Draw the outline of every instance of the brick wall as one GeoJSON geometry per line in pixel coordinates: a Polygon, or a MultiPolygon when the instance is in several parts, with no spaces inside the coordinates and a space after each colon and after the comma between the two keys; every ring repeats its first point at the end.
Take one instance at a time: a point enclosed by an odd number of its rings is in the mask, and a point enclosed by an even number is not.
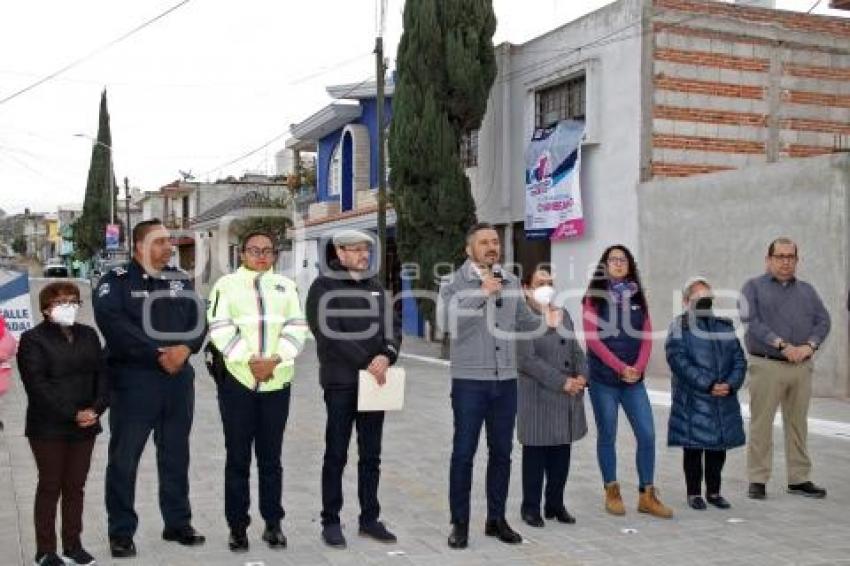
{"type": "Polygon", "coordinates": [[[680,177],[731,169],[757,163],[832,153],[837,136],[850,136],[850,19],[813,15],[728,4],[705,0],[653,0],[654,16],[650,27],[652,46],[652,124],[649,175],[656,177],[680,177]]]}

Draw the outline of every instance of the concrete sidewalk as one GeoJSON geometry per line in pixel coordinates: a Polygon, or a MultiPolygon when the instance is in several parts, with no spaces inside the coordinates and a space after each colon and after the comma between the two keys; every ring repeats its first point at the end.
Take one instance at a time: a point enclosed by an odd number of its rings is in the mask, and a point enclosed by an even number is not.
{"type": "MultiPolygon", "coordinates": [[[[256,512],[250,533],[252,548],[247,555],[232,555],[226,547],[227,530],[223,515],[223,440],[213,384],[202,369],[198,371],[196,413],[192,439],[191,487],[195,526],[208,537],[206,546],[190,550],[159,540],[162,524],[157,505],[157,478],[152,446],[148,447],[141,465],[136,504],[141,519],[137,542],[139,558],[113,562],[108,553],[103,496],[108,431],[98,440],[87,491],[84,542],[101,564],[149,565],[392,564],[452,565],[497,564],[720,564],[821,565],[850,564],[850,524],[846,510],[850,504],[850,441],[840,438],[812,434],[810,445],[816,468],[814,480],[830,489],[828,500],[814,501],[785,494],[781,435],[777,429],[775,479],[768,486],[769,499],[759,503],[746,499],[745,451],[731,451],[724,477],[724,493],[734,506],[730,511],[692,511],[686,507],[680,450],[666,448],[667,410],[662,404],[655,407],[657,438],[657,482],[665,501],[676,509],[676,518],[665,522],[635,513],[637,494],[633,438],[623,418],[619,440],[620,473],[628,514],[620,519],[606,514],[602,507],[601,481],[595,457],[595,430],[575,445],[566,503],[579,522],[571,527],[549,522],[544,529],[533,529],[520,522],[520,456],[516,445],[507,520],[526,537],[526,543],[512,548],[482,536],[485,507],[483,488],[486,446],[482,441],[475,473],[470,548],[464,552],[447,549],[448,517],[447,488],[452,425],[448,370],[444,365],[404,358],[409,377],[406,410],[387,416],[382,467],[381,499],[385,521],[400,536],[398,545],[385,546],[357,537],[356,450],[352,450],[344,483],[347,499],[342,516],[350,547],[342,552],[324,547],[319,538],[319,482],[323,444],[324,409],[318,384],[316,354],[311,346],[300,358],[284,448],[284,496],[287,515],[283,526],[291,544],[285,551],[270,551],[259,539],[263,523],[256,512]]],[[[0,417],[7,427],[0,435],[0,565],[30,564],[34,553],[32,509],[37,474],[27,441],[23,436],[25,399],[18,383],[0,403],[0,417]]],[[[428,355],[431,345],[408,340],[403,350],[414,355],[428,355]]]]}

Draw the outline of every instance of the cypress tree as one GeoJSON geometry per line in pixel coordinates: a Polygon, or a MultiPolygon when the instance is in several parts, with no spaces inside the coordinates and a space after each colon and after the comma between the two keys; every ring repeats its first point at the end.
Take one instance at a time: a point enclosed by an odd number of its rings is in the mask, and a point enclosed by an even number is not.
{"type": "Polygon", "coordinates": [[[101,95],[97,143],[93,143],[82,216],[75,223],[74,233],[76,254],[83,259],[89,259],[105,246],[105,227],[110,221],[110,185],[112,189],[112,208],[117,211],[117,187],[112,165],[111,152],[112,144],[106,90],[104,89],[101,95]]]}
{"type": "MultiPolygon", "coordinates": [[[[491,0],[420,0],[405,3],[404,29],[397,53],[397,76],[389,141],[391,200],[396,212],[396,241],[401,262],[419,264],[419,276],[412,282],[416,290],[436,291],[438,283],[434,267],[449,264],[455,267],[464,261],[464,233],[476,220],[475,205],[459,154],[460,136],[464,131],[480,126],[496,70],[492,41],[495,23],[491,0]]],[[[423,315],[434,323],[434,302],[421,299],[420,306],[423,315]]]]}

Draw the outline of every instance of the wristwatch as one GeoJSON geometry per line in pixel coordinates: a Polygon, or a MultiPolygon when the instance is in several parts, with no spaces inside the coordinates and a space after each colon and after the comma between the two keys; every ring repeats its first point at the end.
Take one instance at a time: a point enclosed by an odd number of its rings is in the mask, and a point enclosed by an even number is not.
{"type": "Polygon", "coordinates": [[[813,352],[815,352],[817,351],[819,347],[818,343],[813,341],[809,341],[808,343],[807,341],[807,345],[812,348],[813,352]]]}
{"type": "Polygon", "coordinates": [[[781,352],[783,350],[788,346],[788,343],[786,342],[782,339],[780,339],[776,348],[781,352]]]}

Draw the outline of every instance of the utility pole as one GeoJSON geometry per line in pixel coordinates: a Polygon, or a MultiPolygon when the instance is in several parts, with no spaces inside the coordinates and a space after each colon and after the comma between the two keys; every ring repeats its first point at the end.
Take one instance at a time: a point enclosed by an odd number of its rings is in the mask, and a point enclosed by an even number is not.
{"type": "Polygon", "coordinates": [[[375,46],[376,66],[376,104],[377,137],[378,199],[377,225],[380,254],[379,261],[379,280],[385,287],[387,283],[387,251],[386,206],[387,197],[385,157],[386,131],[384,120],[385,88],[385,73],[386,69],[383,48],[383,30],[384,24],[383,1],[379,0],[379,23],[375,46]]]}
{"type": "Polygon", "coordinates": [[[128,254],[128,259],[132,255],[131,251],[132,247],[131,240],[130,211],[130,190],[128,178],[125,176],[124,180],[125,196],[126,223],[124,232],[125,240],[125,244],[128,254]]]}

